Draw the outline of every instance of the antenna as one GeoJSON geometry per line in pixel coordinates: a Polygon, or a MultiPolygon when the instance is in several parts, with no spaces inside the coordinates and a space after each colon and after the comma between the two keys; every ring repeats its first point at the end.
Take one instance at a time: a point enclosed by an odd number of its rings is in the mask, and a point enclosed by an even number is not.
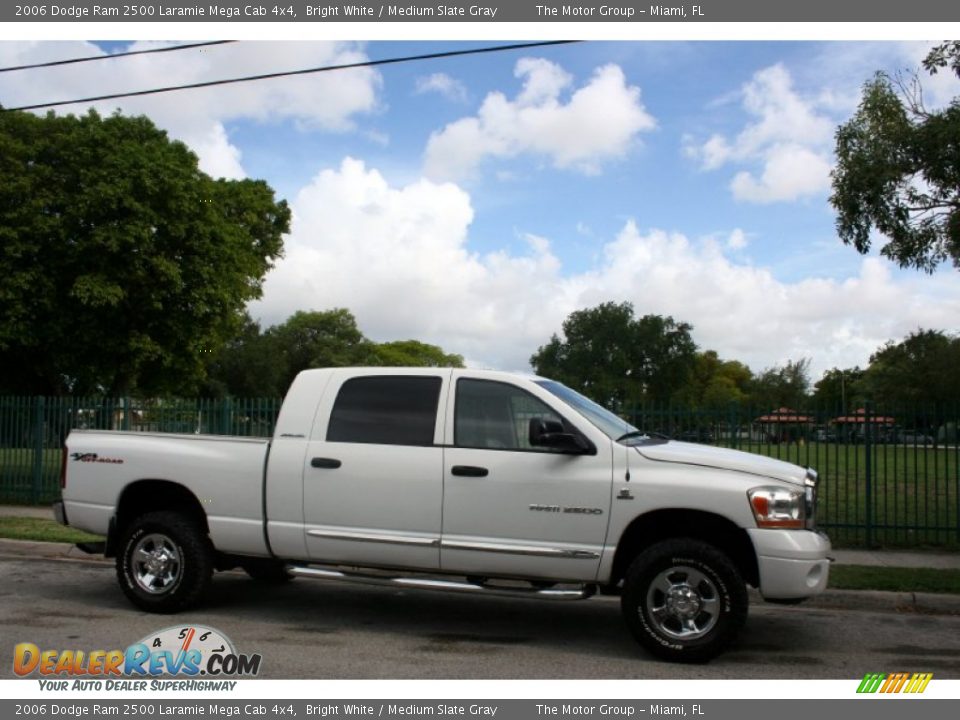
{"type": "MultiPolygon", "coordinates": [[[[631,478],[630,465],[630,446],[624,443],[625,461],[625,476],[624,478],[625,482],[630,482],[631,478]]],[[[631,426],[624,418],[624,429],[625,433],[628,432],[627,428],[631,426]]]]}

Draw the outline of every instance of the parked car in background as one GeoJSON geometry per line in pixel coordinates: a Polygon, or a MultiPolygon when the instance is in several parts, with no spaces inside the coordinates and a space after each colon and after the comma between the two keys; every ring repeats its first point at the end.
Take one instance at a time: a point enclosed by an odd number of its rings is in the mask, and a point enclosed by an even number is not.
{"type": "Polygon", "coordinates": [[[900,432],[897,436],[896,442],[908,445],[933,445],[934,441],[933,437],[921,431],[913,430],[905,430],[900,432]]]}
{"type": "Polygon", "coordinates": [[[673,439],[680,441],[698,443],[710,443],[714,441],[713,433],[708,428],[698,428],[694,429],[690,429],[678,432],[673,439]]]}
{"type": "Polygon", "coordinates": [[[816,430],[813,436],[813,440],[817,442],[821,442],[834,443],[838,441],[837,435],[833,430],[821,428],[816,430]]]}

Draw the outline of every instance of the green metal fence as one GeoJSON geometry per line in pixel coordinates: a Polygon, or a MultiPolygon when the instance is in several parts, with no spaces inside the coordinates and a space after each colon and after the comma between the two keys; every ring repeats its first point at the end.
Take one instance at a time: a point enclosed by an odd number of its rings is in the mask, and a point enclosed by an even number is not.
{"type": "Polygon", "coordinates": [[[734,407],[723,410],[705,411],[636,408],[631,414],[635,426],[676,439],[744,450],[816,469],[820,478],[818,526],[826,531],[836,546],[937,547],[960,548],[960,447],[957,436],[960,408],[861,408],[849,412],[782,408],[758,412],[734,407]]]}
{"type": "MultiPolygon", "coordinates": [[[[680,440],[716,445],[769,456],[816,469],[821,479],[818,523],[838,546],[960,547],[960,408],[862,409],[848,413],[784,408],[755,411],[733,407],[719,410],[636,408],[627,414],[636,426],[680,440]]],[[[270,437],[282,401],[277,398],[245,399],[137,399],[0,397],[0,503],[49,503],[59,496],[60,447],[71,428],[270,437]]]]}
{"type": "Polygon", "coordinates": [[[145,432],[231,435],[258,437],[271,436],[282,400],[277,398],[243,399],[115,399],[59,397],[0,397],[0,503],[50,503],[59,496],[59,476],[63,441],[72,429],[122,430],[145,432]]]}

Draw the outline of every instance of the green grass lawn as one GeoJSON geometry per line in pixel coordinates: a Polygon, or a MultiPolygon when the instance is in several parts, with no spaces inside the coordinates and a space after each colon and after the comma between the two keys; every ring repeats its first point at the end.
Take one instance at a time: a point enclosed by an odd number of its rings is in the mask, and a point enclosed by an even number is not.
{"type": "Polygon", "coordinates": [[[821,479],[818,523],[825,528],[837,547],[863,545],[866,540],[864,529],[869,515],[875,530],[872,540],[888,547],[915,547],[925,545],[960,547],[960,449],[954,446],[942,447],[881,444],[871,446],[869,456],[863,445],[820,443],[761,444],[743,443],[738,449],[779,459],[817,470],[821,479]]]}
{"type": "Polygon", "coordinates": [[[102,537],[60,525],[52,520],[27,517],[0,517],[0,537],[10,539],[68,543],[91,542],[103,540],[102,537]]]}
{"type": "Polygon", "coordinates": [[[58,497],[60,492],[59,481],[61,462],[61,450],[46,448],[41,451],[40,476],[39,486],[34,488],[36,451],[31,448],[0,448],[0,503],[11,503],[18,504],[51,502],[58,497]]]}
{"type": "Polygon", "coordinates": [[[837,589],[862,590],[878,590],[902,592],[919,592],[960,594],[960,570],[949,570],[926,568],[900,568],[834,564],[830,569],[829,587],[837,589]]]}

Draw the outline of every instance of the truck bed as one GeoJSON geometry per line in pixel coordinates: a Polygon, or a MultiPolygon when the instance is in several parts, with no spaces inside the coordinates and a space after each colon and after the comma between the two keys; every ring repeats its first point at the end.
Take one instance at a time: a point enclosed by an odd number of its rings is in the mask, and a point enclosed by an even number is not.
{"type": "Polygon", "coordinates": [[[66,484],[63,491],[65,513],[70,526],[106,536],[111,516],[119,503],[121,492],[132,487],[131,482],[164,481],[186,484],[196,495],[205,510],[212,542],[222,552],[253,555],[267,555],[263,526],[263,482],[265,465],[270,444],[270,439],[227,436],[145,433],[129,431],[90,431],[74,430],[68,437],[66,451],[66,484]]]}

